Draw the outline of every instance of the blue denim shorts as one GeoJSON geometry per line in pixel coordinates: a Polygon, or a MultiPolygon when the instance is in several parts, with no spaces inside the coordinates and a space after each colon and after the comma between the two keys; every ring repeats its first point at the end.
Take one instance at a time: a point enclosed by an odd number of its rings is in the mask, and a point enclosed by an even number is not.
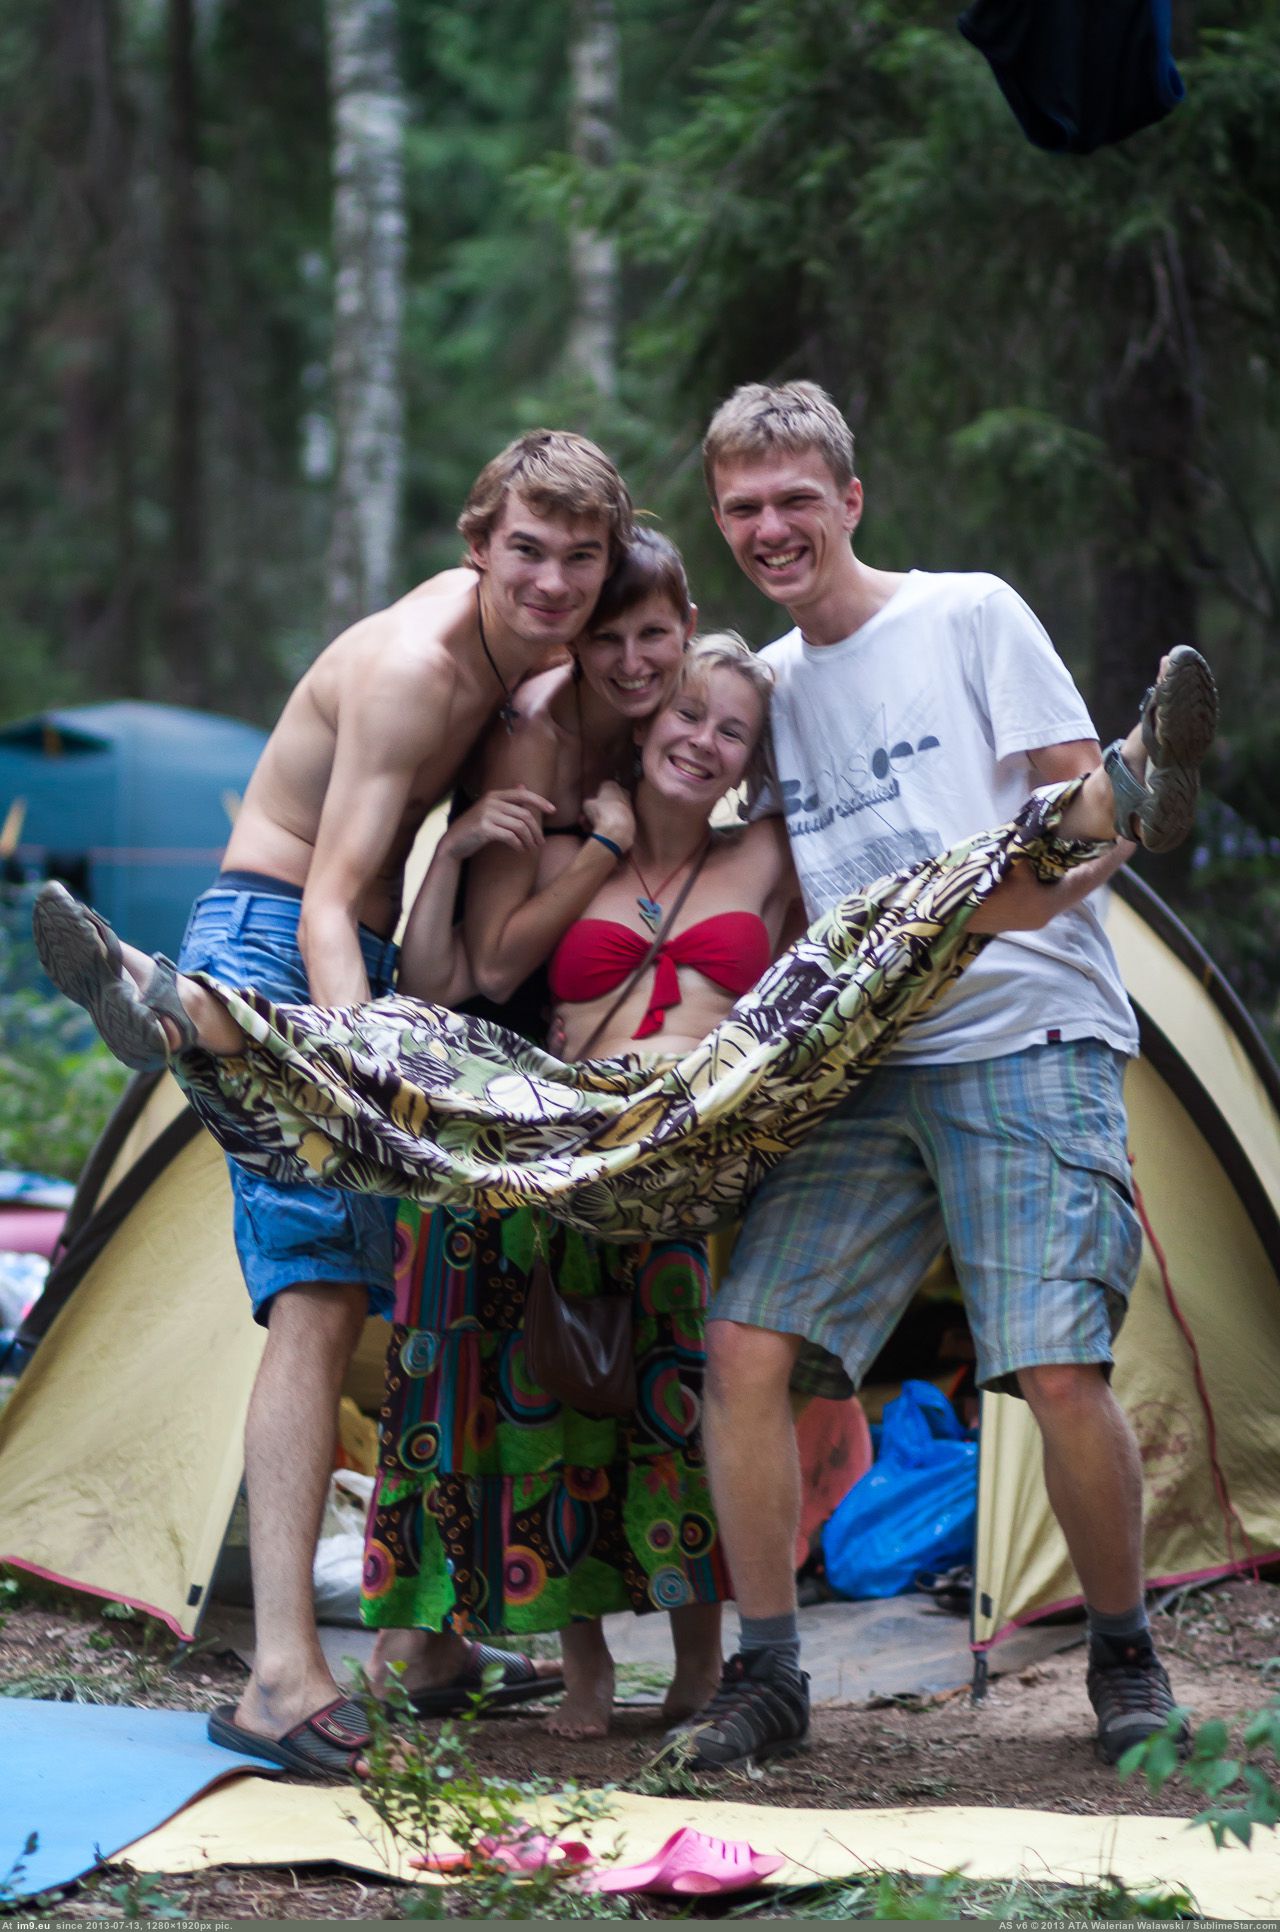
{"type": "MultiPolygon", "coordinates": [[[[394,1304],[393,1247],[397,1202],[324,1187],[275,1183],[228,1159],[235,1211],[234,1229],[237,1251],[256,1319],[266,1325],[273,1297],[280,1291],[316,1283],[354,1284],[366,1288],[370,1313],[390,1318],[394,1304]]],[[[285,1003],[309,1000],[306,970],[297,942],[301,900],[281,893],[214,885],[195,903],[183,940],[178,964],[187,972],[203,971],[234,987],[251,987],[285,1003]]],[[[361,949],[374,998],[392,990],[397,952],[394,943],[360,927],[361,949]]]]}
{"type": "Polygon", "coordinates": [[[768,1176],[750,1203],[730,1265],[707,1316],[804,1338],[791,1386],[808,1394],[846,1395],[859,1385],[937,1254],[948,1245],[967,1309],[981,1387],[1016,1396],[1018,1369],[1057,1364],[1109,1364],[1141,1256],[1142,1236],[1129,1185],[1122,1056],[1099,1040],[1036,1046],[991,1060],[932,1066],[883,1066],[768,1176]]]}

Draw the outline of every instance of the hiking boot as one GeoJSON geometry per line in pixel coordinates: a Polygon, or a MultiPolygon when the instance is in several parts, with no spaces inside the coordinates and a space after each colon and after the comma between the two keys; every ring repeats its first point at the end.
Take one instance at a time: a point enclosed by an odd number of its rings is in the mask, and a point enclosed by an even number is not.
{"type": "MultiPolygon", "coordinates": [[[[1127,1643],[1096,1639],[1091,1647],[1086,1689],[1097,1718],[1096,1751],[1108,1764],[1115,1764],[1127,1749],[1163,1729],[1175,1705],[1166,1669],[1159,1662],[1149,1636],[1127,1643]]],[[[1184,1722],[1179,1735],[1179,1744],[1185,1744],[1189,1735],[1184,1722]]]]}
{"type": "Polygon", "coordinates": [[[662,1756],[677,1757],[682,1767],[692,1771],[718,1769],[752,1759],[759,1763],[771,1757],[789,1756],[806,1747],[809,1724],[809,1676],[780,1661],[769,1650],[757,1650],[732,1656],[724,1666],[720,1687],[703,1710],[668,1733],[662,1756]]]}

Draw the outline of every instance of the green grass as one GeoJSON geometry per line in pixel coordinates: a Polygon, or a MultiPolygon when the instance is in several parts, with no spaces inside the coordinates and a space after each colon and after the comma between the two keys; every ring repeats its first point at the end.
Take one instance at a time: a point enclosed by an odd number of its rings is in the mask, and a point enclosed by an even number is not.
{"type": "Polygon", "coordinates": [[[1199,1916],[1190,1897],[1181,1891],[1133,1892],[1115,1878],[1093,1887],[1014,1881],[975,1881],[956,1873],[922,1877],[881,1871],[868,1873],[857,1881],[773,1892],[767,1901],[748,1903],[727,1914],[730,1918],[758,1920],[890,1920],[928,1922],[960,1920],[1039,1923],[1185,1920],[1199,1916]]]}

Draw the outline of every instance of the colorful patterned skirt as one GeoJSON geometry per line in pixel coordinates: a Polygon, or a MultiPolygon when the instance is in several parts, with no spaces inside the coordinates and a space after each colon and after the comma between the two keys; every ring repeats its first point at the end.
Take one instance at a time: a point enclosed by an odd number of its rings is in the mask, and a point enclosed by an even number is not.
{"type": "Polygon", "coordinates": [[[250,990],[235,992],[200,974],[249,1037],[241,1056],[180,1053],[172,1065],[198,1114],[229,1153],[276,1180],[314,1182],[433,1204],[495,1209],[538,1204],[569,1225],[623,1241],[731,1223],[765,1174],[854,1089],[985,942],[968,931],[972,915],[1020,859],[1048,883],[1111,847],[1057,838],[1054,828],[1082,780],[1034,793],[1014,822],[853,894],[815,924],[705,1040],[663,1072],[631,1056],[568,1065],[493,1024],[394,995],[348,1010],[277,1004],[250,990]]]}
{"type": "Polygon", "coordinates": [[[378,1485],[366,1540],[363,1616],[367,1625],[458,1629],[481,1634],[541,1632],[618,1610],[648,1611],[723,1600],[731,1591],[711,1506],[699,1439],[707,1265],[704,1243],[694,1240],[611,1245],[539,1218],[554,1278],[570,1294],[630,1292],[639,1401],[632,1416],[598,1418],[567,1408],[530,1380],[524,1362],[522,1314],[535,1247],[535,1215],[529,1208],[489,1215],[406,1205],[397,1228],[397,1304],[382,1414],[378,1485]]]}

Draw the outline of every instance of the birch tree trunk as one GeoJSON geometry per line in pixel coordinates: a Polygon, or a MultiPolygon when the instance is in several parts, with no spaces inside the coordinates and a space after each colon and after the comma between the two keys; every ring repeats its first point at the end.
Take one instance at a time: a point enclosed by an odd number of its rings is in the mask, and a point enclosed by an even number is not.
{"type": "MultiPolygon", "coordinates": [[[[614,0],[573,0],[570,57],[571,81],[571,147],[576,158],[587,167],[604,169],[612,165],[616,156],[616,134],[620,89],[620,44],[614,0]]],[[[568,238],[574,307],[567,348],[568,364],[603,394],[612,395],[617,388],[618,253],[615,241],[586,225],[574,225],[568,238]]]]}
{"type": "Polygon", "coordinates": [[[332,362],[337,455],[328,575],[328,614],[331,635],[391,600],[397,554],[404,437],[404,414],[400,370],[406,230],[403,154],[405,102],[399,68],[395,0],[326,0],[333,124],[333,236],[335,279],[332,362]]]}

